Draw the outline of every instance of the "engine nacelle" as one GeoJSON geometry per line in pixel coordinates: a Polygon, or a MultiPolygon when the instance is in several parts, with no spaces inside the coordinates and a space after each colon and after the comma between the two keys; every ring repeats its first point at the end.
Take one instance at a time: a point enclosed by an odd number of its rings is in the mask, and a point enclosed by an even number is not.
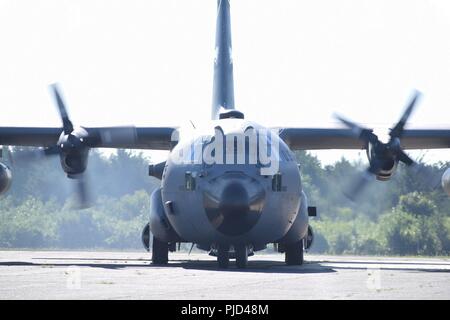
{"type": "Polygon", "coordinates": [[[443,188],[447,193],[450,197],[450,168],[447,168],[442,177],[442,186],[443,188]]]}
{"type": "Polygon", "coordinates": [[[60,160],[62,168],[69,178],[73,178],[77,175],[83,173],[86,169],[88,160],[89,148],[84,146],[84,140],[88,135],[85,129],[80,127],[73,130],[73,132],[69,134],[62,133],[57,143],[60,147],[62,152],[60,152],[60,160]]]}
{"type": "Polygon", "coordinates": [[[7,192],[11,185],[12,179],[12,174],[10,168],[6,165],[0,162],[0,194],[7,192]]]}
{"type": "MultiPolygon", "coordinates": [[[[398,163],[394,158],[390,159],[388,158],[389,160],[385,162],[383,166],[380,170],[379,172],[376,176],[377,180],[382,181],[387,181],[391,178],[397,167],[398,163]]],[[[376,153],[376,148],[375,148],[369,143],[366,149],[367,157],[370,163],[376,158],[381,156],[376,153]]]]}
{"type": "Polygon", "coordinates": [[[391,178],[397,167],[398,162],[397,162],[393,160],[392,161],[388,161],[388,163],[384,165],[380,171],[376,176],[377,180],[382,181],[387,181],[391,178]]]}
{"type": "Polygon", "coordinates": [[[150,202],[150,215],[149,224],[150,232],[157,238],[162,241],[171,242],[180,242],[182,241],[178,234],[175,231],[167,218],[162,201],[161,192],[161,188],[157,188],[151,195],[150,202]]]}
{"type": "Polygon", "coordinates": [[[87,151],[86,153],[80,154],[61,154],[60,159],[62,168],[69,178],[71,178],[77,175],[82,173],[86,170],[87,164],[87,155],[88,157],[87,151]]]}

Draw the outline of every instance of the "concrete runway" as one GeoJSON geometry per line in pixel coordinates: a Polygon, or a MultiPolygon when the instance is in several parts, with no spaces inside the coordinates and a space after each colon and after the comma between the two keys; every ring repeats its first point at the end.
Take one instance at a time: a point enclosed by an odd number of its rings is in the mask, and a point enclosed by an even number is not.
{"type": "Polygon", "coordinates": [[[305,255],[306,263],[302,266],[284,266],[283,254],[260,254],[249,258],[249,267],[245,270],[236,269],[232,260],[230,270],[217,270],[215,258],[202,254],[174,253],[170,255],[171,263],[163,267],[150,265],[149,254],[144,252],[19,251],[0,251],[0,299],[217,299],[232,300],[260,299],[450,299],[450,259],[424,258],[391,258],[305,255]]]}

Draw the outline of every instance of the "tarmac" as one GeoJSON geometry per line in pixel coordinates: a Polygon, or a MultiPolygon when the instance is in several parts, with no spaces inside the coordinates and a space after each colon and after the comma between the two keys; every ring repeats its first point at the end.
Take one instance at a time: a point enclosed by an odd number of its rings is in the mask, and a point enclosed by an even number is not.
{"type": "Polygon", "coordinates": [[[170,253],[170,264],[163,266],[151,265],[150,254],[146,252],[62,251],[0,251],[0,299],[126,299],[179,300],[194,299],[249,300],[272,299],[278,300],[329,299],[450,299],[450,258],[417,258],[305,255],[305,264],[301,266],[285,266],[283,254],[257,254],[249,259],[249,266],[245,269],[237,269],[232,260],[228,270],[218,270],[215,258],[202,253],[170,253]]]}

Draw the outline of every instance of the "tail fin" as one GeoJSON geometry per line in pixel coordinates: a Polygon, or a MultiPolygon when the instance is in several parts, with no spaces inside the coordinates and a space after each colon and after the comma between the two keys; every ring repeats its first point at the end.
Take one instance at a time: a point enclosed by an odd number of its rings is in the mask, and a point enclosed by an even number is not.
{"type": "Polygon", "coordinates": [[[231,39],[230,6],[229,0],[217,0],[217,8],[218,12],[217,16],[215,53],[214,70],[213,95],[212,108],[212,119],[218,119],[219,117],[220,108],[229,109],[234,109],[234,96],[233,73],[232,48],[231,39]]]}

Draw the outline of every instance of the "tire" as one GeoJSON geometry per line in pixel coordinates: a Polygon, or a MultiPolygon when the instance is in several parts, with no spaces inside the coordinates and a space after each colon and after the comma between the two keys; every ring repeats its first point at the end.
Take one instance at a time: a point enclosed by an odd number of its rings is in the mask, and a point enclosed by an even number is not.
{"type": "Polygon", "coordinates": [[[285,263],[288,265],[302,265],[304,261],[303,252],[303,242],[302,240],[291,244],[287,244],[285,247],[285,263]]]}
{"type": "Polygon", "coordinates": [[[222,245],[218,247],[217,252],[217,260],[219,268],[223,269],[227,269],[229,265],[229,246],[224,246],[222,245]]]}
{"type": "Polygon", "coordinates": [[[141,238],[143,246],[148,253],[150,250],[150,228],[148,223],[144,228],[142,232],[141,238]]]}
{"type": "Polygon", "coordinates": [[[247,247],[244,245],[238,245],[240,246],[235,246],[236,264],[237,268],[242,269],[246,268],[248,263],[248,258],[247,247]]]}
{"type": "Polygon", "coordinates": [[[160,240],[153,236],[152,253],[152,264],[159,265],[164,265],[168,264],[168,260],[169,244],[160,240]]]}

